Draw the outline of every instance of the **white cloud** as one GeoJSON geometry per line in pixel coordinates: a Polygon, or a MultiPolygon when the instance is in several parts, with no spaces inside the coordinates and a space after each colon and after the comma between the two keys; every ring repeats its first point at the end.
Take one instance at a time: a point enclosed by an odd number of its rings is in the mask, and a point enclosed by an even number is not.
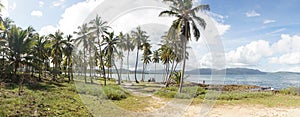
{"type": "Polygon", "coordinates": [[[56,32],[55,31],[59,30],[55,27],[51,25],[47,25],[47,26],[42,27],[40,31],[39,30],[39,34],[44,35],[52,34],[56,32]]]}
{"type": "Polygon", "coordinates": [[[293,67],[291,68],[290,68],[286,71],[295,72],[300,72],[300,67],[293,67]]]}
{"type": "Polygon", "coordinates": [[[286,64],[291,65],[300,64],[300,52],[295,52],[291,53],[288,53],[283,55],[279,57],[275,57],[271,58],[269,62],[275,64],[286,64]]]}
{"type": "Polygon", "coordinates": [[[244,14],[248,17],[257,17],[261,15],[254,10],[251,11],[249,11],[244,14]]]}
{"type": "Polygon", "coordinates": [[[43,16],[43,12],[41,11],[35,10],[31,12],[31,16],[34,16],[39,17],[43,16]]]}
{"type": "Polygon", "coordinates": [[[99,0],[97,1],[92,0],[81,2],[80,2],[71,6],[72,7],[66,8],[65,12],[60,16],[62,17],[60,20],[58,26],[59,29],[67,34],[72,34],[77,28],[77,27],[81,25],[92,10],[95,10],[93,9],[103,1],[99,0]]]}
{"type": "Polygon", "coordinates": [[[231,26],[227,24],[224,23],[225,19],[229,17],[228,16],[224,16],[216,13],[210,12],[208,12],[208,14],[211,18],[212,17],[214,25],[215,25],[218,30],[218,31],[220,35],[224,35],[230,28],[231,26]]]}
{"type": "Polygon", "coordinates": [[[286,34],[282,34],[281,37],[281,39],[277,42],[272,45],[272,49],[278,53],[279,54],[292,53],[296,52],[300,52],[300,36],[296,35],[292,36],[286,34]]]}
{"type": "Polygon", "coordinates": [[[38,1],[39,7],[43,7],[44,6],[44,2],[43,1],[39,1],[39,3],[38,1]]]}
{"type": "Polygon", "coordinates": [[[4,17],[8,17],[9,16],[8,9],[9,7],[8,0],[0,0],[2,4],[4,7],[5,8],[1,9],[1,15],[4,17]]]}
{"type": "Polygon", "coordinates": [[[13,11],[13,9],[14,11],[16,7],[16,3],[14,1],[13,4],[9,6],[9,10],[13,11]]]}
{"type": "Polygon", "coordinates": [[[244,46],[239,47],[235,50],[229,51],[231,52],[226,53],[226,59],[227,63],[231,64],[232,65],[254,65],[259,63],[262,58],[271,56],[273,53],[273,52],[270,46],[269,42],[263,40],[259,40],[250,43],[244,46]]]}
{"type": "Polygon", "coordinates": [[[264,20],[263,24],[267,24],[277,22],[274,20],[264,20]]]}
{"type": "Polygon", "coordinates": [[[56,7],[63,6],[63,5],[65,2],[65,0],[55,0],[57,1],[53,1],[52,4],[55,8],[56,7]]]}

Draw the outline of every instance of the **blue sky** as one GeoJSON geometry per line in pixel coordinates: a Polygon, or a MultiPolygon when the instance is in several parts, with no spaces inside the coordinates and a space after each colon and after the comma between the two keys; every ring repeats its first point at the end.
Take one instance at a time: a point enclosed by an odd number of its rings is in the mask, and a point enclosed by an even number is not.
{"type": "MultiPolygon", "coordinates": [[[[296,71],[300,72],[300,23],[299,21],[300,17],[299,12],[300,4],[300,0],[232,0],[203,0],[196,3],[209,4],[215,20],[220,24],[220,30],[224,31],[222,38],[226,54],[226,62],[229,67],[246,67],[255,68],[266,71],[296,71]]],[[[87,13],[92,8],[100,4],[102,0],[98,2],[93,2],[93,0],[13,0],[2,0],[6,8],[7,12],[9,17],[14,20],[17,25],[24,28],[31,25],[39,32],[45,34],[57,30],[58,28],[63,30],[70,29],[76,29],[75,23],[83,20],[87,13]]],[[[209,55],[202,55],[201,63],[208,61],[209,55]]],[[[73,31],[65,31],[70,33],[73,31]]]]}

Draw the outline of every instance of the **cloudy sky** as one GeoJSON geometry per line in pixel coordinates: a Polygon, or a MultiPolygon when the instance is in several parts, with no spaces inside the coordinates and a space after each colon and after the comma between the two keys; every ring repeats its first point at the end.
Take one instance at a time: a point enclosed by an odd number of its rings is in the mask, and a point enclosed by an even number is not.
{"type": "MultiPolygon", "coordinates": [[[[300,16],[298,12],[300,7],[300,1],[296,0],[289,0],[288,2],[284,0],[227,0],[202,0],[193,2],[196,4],[209,4],[212,10],[207,13],[213,19],[221,37],[225,52],[226,64],[227,67],[243,67],[254,68],[266,71],[296,71],[300,72],[300,16]]],[[[2,16],[12,18],[18,26],[25,28],[32,25],[36,30],[42,34],[47,34],[59,29],[68,34],[72,34],[76,27],[84,21],[88,15],[100,5],[110,0],[23,0],[1,0],[5,8],[2,12],[2,16]]],[[[172,19],[168,18],[156,19],[158,14],[161,9],[148,8],[141,12],[132,10],[130,14],[122,15],[110,23],[116,32],[121,31],[129,31],[136,25],[145,25],[145,28],[155,41],[170,24],[172,19]],[[155,26],[150,24],[160,24],[155,26]]],[[[210,54],[206,54],[209,50],[205,45],[204,40],[192,45],[195,46],[193,50],[200,67],[209,67],[210,59],[210,54]]],[[[114,7],[107,7],[106,10],[113,12],[114,7]]]]}

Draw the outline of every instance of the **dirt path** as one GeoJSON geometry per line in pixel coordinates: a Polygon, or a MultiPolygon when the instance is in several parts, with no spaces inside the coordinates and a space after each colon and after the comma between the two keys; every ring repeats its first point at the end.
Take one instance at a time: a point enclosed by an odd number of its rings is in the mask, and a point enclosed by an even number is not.
{"type": "MultiPolygon", "coordinates": [[[[268,107],[257,105],[217,105],[212,108],[209,112],[207,116],[208,117],[300,117],[300,108],[294,107],[287,108],[281,107],[268,107]]],[[[150,93],[145,93],[149,89],[144,89],[140,87],[137,87],[131,84],[127,84],[122,88],[124,88],[131,92],[132,94],[140,96],[150,96],[151,98],[149,107],[146,108],[150,115],[143,115],[146,116],[157,116],[155,115],[161,116],[159,115],[168,116],[179,116],[183,114],[184,117],[196,117],[200,116],[201,105],[200,104],[196,105],[190,105],[185,112],[178,112],[179,111],[183,111],[182,107],[183,108],[187,106],[183,104],[177,103],[172,104],[165,107],[165,105],[170,104],[167,100],[154,96],[150,93]],[[177,113],[173,112],[177,110],[177,113]],[[159,109],[158,111],[156,110],[159,109]]],[[[153,89],[157,90],[156,88],[153,89]]]]}
{"type": "MultiPolygon", "coordinates": [[[[299,117],[300,115],[300,108],[295,108],[297,107],[291,108],[277,108],[279,107],[273,108],[256,105],[222,105],[220,106],[216,106],[209,112],[208,117],[299,117]]],[[[190,106],[186,112],[185,115],[187,117],[191,117],[200,116],[200,105],[195,105],[197,106],[190,106]]]]}

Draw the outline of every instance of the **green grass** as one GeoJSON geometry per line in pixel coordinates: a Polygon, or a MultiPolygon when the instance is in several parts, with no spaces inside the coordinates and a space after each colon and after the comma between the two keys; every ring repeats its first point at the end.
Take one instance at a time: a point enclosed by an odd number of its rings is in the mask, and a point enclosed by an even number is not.
{"type": "Polygon", "coordinates": [[[91,116],[91,115],[81,101],[75,90],[74,84],[62,83],[59,85],[44,82],[37,84],[32,84],[24,87],[22,95],[18,96],[18,89],[16,85],[12,85],[8,87],[2,87],[0,90],[0,115],[11,116],[68,116],[91,116]]]}

